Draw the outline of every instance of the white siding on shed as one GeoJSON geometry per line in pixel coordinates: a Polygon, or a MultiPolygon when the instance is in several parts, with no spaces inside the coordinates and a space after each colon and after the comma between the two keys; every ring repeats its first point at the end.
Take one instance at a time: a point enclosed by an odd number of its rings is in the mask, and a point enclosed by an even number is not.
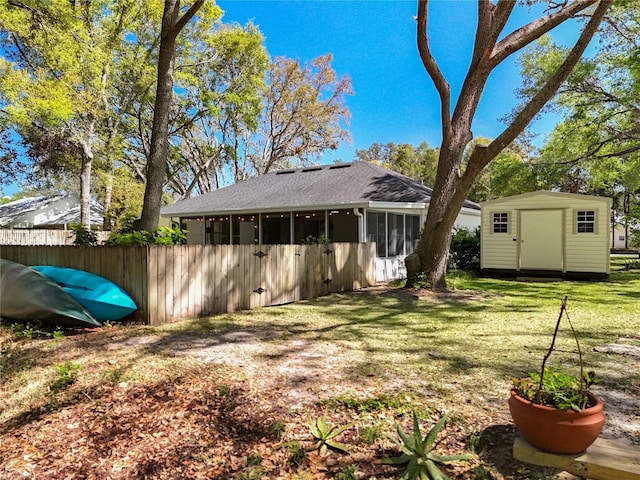
{"type": "MultiPolygon", "coordinates": [[[[541,228],[551,228],[558,222],[562,223],[561,242],[554,240],[554,249],[553,255],[561,255],[560,265],[550,269],[565,272],[609,273],[610,223],[611,198],[539,191],[520,195],[482,202],[481,245],[481,269],[521,271],[521,262],[524,246],[520,222],[528,218],[540,222],[541,228]],[[595,214],[593,232],[579,232],[577,225],[577,212],[591,212],[595,214]],[[494,233],[493,224],[494,214],[504,214],[508,214],[508,232],[494,233]],[[549,223],[544,225],[545,212],[548,212],[549,223]],[[522,212],[538,212],[529,215],[522,212]]],[[[539,235],[538,241],[544,241],[544,235],[539,235]]],[[[526,269],[536,269],[527,264],[526,269]]],[[[540,270],[549,269],[541,265],[540,270]]],[[[550,239],[553,232],[549,231],[550,239]]]]}

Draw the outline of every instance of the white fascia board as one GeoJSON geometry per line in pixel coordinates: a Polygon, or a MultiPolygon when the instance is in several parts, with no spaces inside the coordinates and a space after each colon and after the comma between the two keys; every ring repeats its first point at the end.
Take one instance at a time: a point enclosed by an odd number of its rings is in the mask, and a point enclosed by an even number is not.
{"type": "Polygon", "coordinates": [[[481,210],[473,209],[466,207],[462,207],[460,212],[469,215],[479,217],[481,216],[481,210]]]}
{"type": "Polygon", "coordinates": [[[408,210],[406,209],[415,210],[420,210],[428,207],[428,202],[377,202],[373,202],[368,202],[367,207],[373,209],[396,210],[408,210]]]}

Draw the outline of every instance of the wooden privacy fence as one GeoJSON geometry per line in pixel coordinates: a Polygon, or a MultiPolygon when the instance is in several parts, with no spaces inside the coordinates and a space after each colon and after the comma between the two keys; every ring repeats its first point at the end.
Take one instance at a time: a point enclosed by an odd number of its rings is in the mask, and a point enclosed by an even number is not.
{"type": "MultiPolygon", "coordinates": [[[[73,245],[75,240],[75,235],[73,231],[69,230],[24,229],[0,229],[0,245],[19,245],[23,246],[28,245],[73,245]]],[[[105,231],[97,231],[98,243],[104,243],[107,239],[110,233],[105,231]]]]}
{"type": "Polygon", "coordinates": [[[198,245],[135,247],[0,246],[0,257],[27,265],[52,265],[80,269],[103,276],[122,287],[134,300],[139,308],[135,315],[136,320],[151,324],[159,324],[181,319],[287,303],[327,294],[366,287],[375,284],[375,243],[334,243],[322,245],[198,245]]]}

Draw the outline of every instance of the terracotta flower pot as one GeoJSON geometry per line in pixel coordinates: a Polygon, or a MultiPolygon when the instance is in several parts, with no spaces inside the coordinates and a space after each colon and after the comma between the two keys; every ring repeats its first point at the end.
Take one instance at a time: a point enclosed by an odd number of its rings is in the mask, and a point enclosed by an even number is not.
{"type": "Polygon", "coordinates": [[[598,398],[590,394],[594,406],[583,409],[579,412],[571,410],[563,410],[536,404],[522,398],[512,389],[508,403],[512,418],[516,426],[527,442],[540,449],[551,453],[566,454],[573,454],[582,452],[597,439],[602,429],[604,422],[603,402],[598,398]]]}

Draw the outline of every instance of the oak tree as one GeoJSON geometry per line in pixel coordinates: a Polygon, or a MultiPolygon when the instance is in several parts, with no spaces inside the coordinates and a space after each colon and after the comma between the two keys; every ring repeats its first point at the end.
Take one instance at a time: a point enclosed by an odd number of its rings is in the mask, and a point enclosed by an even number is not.
{"type": "Polygon", "coordinates": [[[477,24],[470,64],[454,106],[450,86],[431,51],[428,33],[428,0],[419,0],[417,14],[417,46],[421,60],[439,95],[442,126],[442,141],[439,154],[438,167],[427,217],[416,252],[420,262],[408,262],[408,286],[415,285],[418,273],[422,270],[431,289],[446,290],[445,274],[452,228],[465,199],[479,175],[492,160],[519,135],[557,91],[576,65],[599,26],[612,2],[611,0],[569,0],[551,4],[544,15],[509,33],[503,31],[517,4],[514,0],[477,0],[477,24]],[[529,99],[513,116],[504,130],[487,145],[476,144],[467,161],[463,163],[465,149],[473,138],[471,126],[490,74],[510,56],[565,22],[583,15],[587,17],[576,41],[554,71],[529,99]]]}
{"type": "Polygon", "coordinates": [[[203,5],[206,0],[195,0],[185,12],[181,12],[180,0],[165,0],[159,46],[156,93],[153,122],[151,134],[150,149],[146,171],[146,185],[142,212],[138,228],[147,231],[154,231],[158,224],[160,212],[163,188],[166,175],[166,169],[169,146],[169,117],[173,96],[173,78],[176,50],[177,37],[181,31],[203,5]]]}
{"type": "Polygon", "coordinates": [[[349,120],[350,114],[346,104],[346,96],[352,94],[351,82],[347,75],[339,78],[331,66],[332,54],[327,54],[314,59],[307,65],[302,66],[295,60],[282,57],[276,58],[272,61],[269,72],[268,87],[263,103],[263,109],[257,132],[249,139],[247,153],[248,162],[253,172],[259,175],[267,173],[277,168],[286,168],[295,163],[305,165],[325,151],[337,149],[340,142],[349,140],[350,136],[345,127],[349,120]]]}

